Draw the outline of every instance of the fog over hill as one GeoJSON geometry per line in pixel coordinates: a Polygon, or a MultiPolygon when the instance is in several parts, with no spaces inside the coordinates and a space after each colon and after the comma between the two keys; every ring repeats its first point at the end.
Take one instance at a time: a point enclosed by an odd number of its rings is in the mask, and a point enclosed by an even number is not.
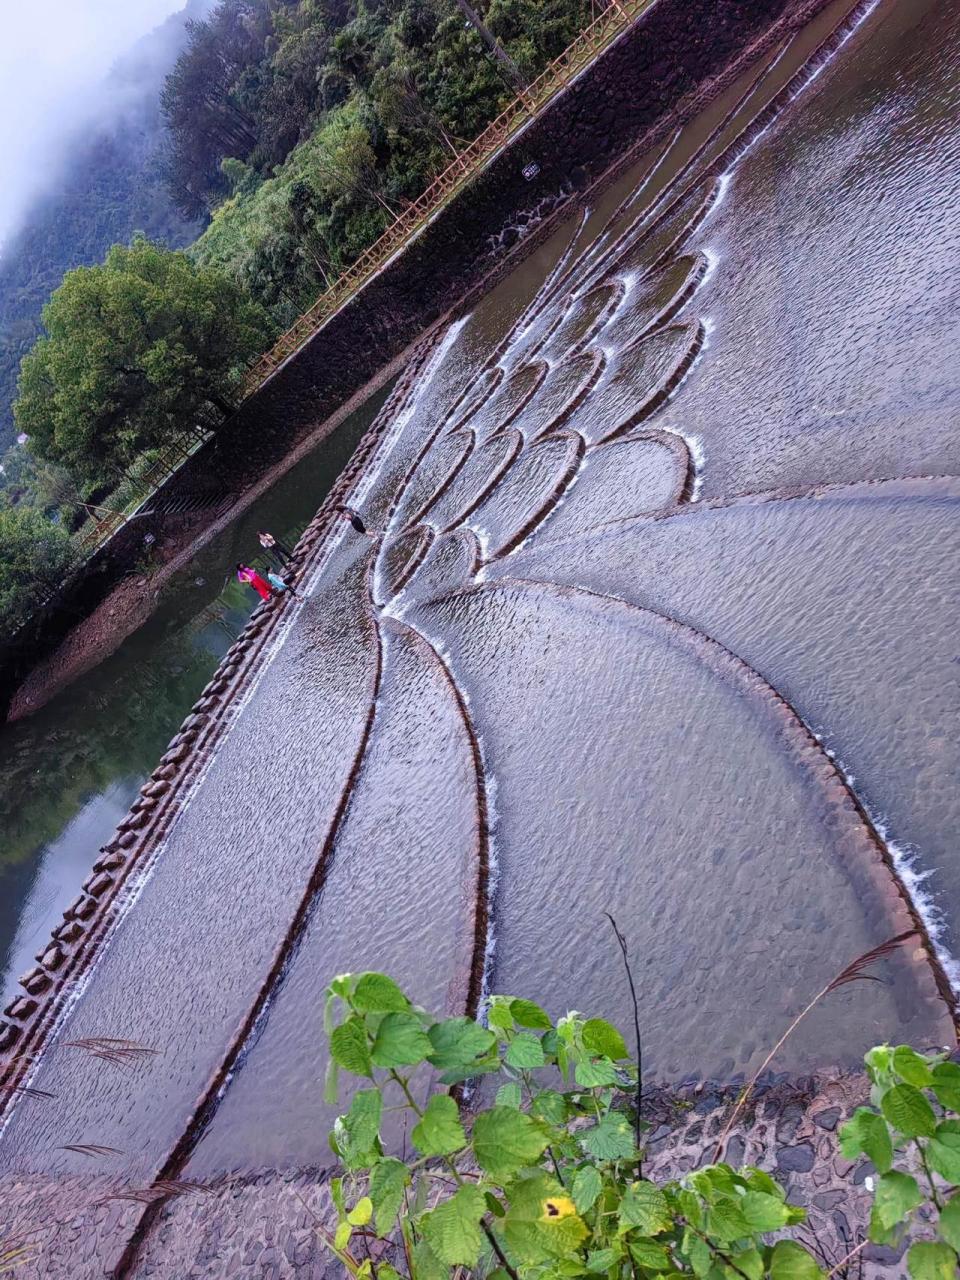
{"type": "Polygon", "coordinates": [[[196,237],[201,225],[184,220],[172,207],[161,176],[160,155],[164,135],[158,93],[184,43],[186,22],[207,12],[213,0],[78,0],[43,0],[17,9],[0,50],[0,389],[0,451],[14,438],[12,407],[20,358],[30,349],[40,329],[40,310],[69,268],[99,261],[109,246],[139,230],[170,245],[184,245],[196,237]]]}

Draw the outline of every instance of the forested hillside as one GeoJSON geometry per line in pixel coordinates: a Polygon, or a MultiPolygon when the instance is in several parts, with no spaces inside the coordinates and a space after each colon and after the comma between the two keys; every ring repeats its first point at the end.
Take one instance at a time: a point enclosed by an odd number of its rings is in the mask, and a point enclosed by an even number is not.
{"type": "Polygon", "coordinates": [[[112,243],[128,241],[136,229],[165,244],[181,246],[193,240],[202,228],[203,220],[184,216],[174,205],[165,183],[165,131],[159,98],[164,79],[186,42],[186,21],[208,9],[210,0],[195,0],[136,46],[115,69],[104,88],[102,118],[96,128],[77,138],[66,170],[53,176],[49,192],[35,203],[21,229],[3,246],[0,255],[0,454],[10,443],[15,429],[12,410],[20,361],[40,333],[40,311],[68,269],[100,261],[112,243]]]}
{"type": "Polygon", "coordinates": [[[89,515],[120,512],[144,497],[140,477],[175,454],[199,423],[216,426],[230,414],[248,365],[428,186],[431,180],[594,17],[598,0],[492,0],[478,11],[466,0],[190,0],[189,10],[140,46],[116,74],[118,94],[127,93],[121,124],[79,144],[73,165],[5,251],[0,266],[0,444],[12,434],[8,406],[22,367],[15,421],[31,442],[5,454],[0,503],[8,526],[0,538],[0,600],[7,623],[28,613],[49,593],[80,552],[67,533],[89,515]],[[28,573],[31,542],[46,550],[28,573]],[[37,313],[53,288],[39,340],[37,313]],[[45,540],[36,538],[35,515],[43,517],[45,540]]]}
{"type": "Polygon", "coordinates": [[[352,261],[468,142],[589,22],[595,6],[580,0],[491,0],[478,17],[501,50],[500,61],[490,55],[462,0],[298,0],[223,0],[207,21],[192,27],[190,43],[165,88],[164,105],[171,128],[171,192],[185,215],[212,212],[212,222],[193,250],[200,263],[224,270],[285,322],[301,312],[343,267],[352,261]]]}

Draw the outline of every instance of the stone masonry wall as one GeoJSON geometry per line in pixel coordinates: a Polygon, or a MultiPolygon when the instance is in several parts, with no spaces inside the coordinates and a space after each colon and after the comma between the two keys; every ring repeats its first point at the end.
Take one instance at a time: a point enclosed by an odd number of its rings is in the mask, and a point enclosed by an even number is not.
{"type": "MultiPolygon", "coordinates": [[[[36,1229],[34,1259],[17,1272],[18,1280],[95,1280],[118,1272],[128,1280],[340,1280],[342,1269],[329,1255],[316,1227],[329,1225],[334,1219],[325,1170],[294,1168],[225,1173],[200,1186],[189,1186],[150,1209],[119,1196],[130,1189],[103,1179],[56,1182],[29,1175],[0,1181],[0,1197],[11,1236],[36,1229]]],[[[808,1208],[808,1224],[793,1231],[818,1257],[826,1273],[865,1239],[872,1195],[866,1181],[873,1171],[868,1161],[848,1162],[839,1154],[836,1129],[869,1094],[865,1076],[829,1070],[811,1078],[762,1082],[728,1138],[723,1158],[734,1165],[753,1164],[770,1173],[786,1188],[788,1201],[808,1208]]],[[[699,1082],[675,1089],[650,1091],[643,1104],[648,1126],[644,1175],[661,1180],[677,1177],[711,1161],[739,1088],[699,1082]]],[[[905,1243],[896,1248],[866,1246],[841,1274],[861,1280],[906,1280],[905,1243]]]]}

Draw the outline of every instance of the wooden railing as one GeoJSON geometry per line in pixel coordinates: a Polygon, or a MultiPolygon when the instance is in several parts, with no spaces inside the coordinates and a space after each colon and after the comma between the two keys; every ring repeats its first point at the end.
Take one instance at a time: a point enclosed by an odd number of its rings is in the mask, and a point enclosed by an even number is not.
{"type": "Polygon", "coordinates": [[[212,434],[209,427],[198,427],[192,435],[169,441],[149,468],[136,478],[132,496],[123,509],[109,512],[86,521],[74,536],[75,544],[82,554],[99,546],[121,527],[132,513],[173,474],[178,470],[196,448],[212,434]]]}
{"type": "Polygon", "coordinates": [[[420,196],[403,211],[387,229],[278,340],[273,347],[252,366],[243,383],[243,395],[253,394],[285,360],[302,348],[322,324],[396,255],[466,183],[476,176],[520,128],[524,126],[588,64],[647,9],[653,0],[613,0],[609,7],[568,46],[484,131],[443,170],[420,196]]]}

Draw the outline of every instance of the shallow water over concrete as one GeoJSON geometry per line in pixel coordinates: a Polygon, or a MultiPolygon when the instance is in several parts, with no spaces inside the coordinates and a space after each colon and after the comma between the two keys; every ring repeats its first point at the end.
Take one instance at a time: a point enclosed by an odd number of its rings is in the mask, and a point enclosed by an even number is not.
{"type": "Polygon", "coordinates": [[[30,1082],[59,1096],[17,1102],[0,1141],[0,1173],[92,1170],[130,1180],[326,1162],[330,1109],[320,1104],[322,987],[338,970],[387,967],[427,1004],[455,1012],[476,1008],[482,985],[626,1021],[626,984],[604,911],[627,933],[641,993],[645,1072],[654,1080],[749,1071],[807,1000],[856,954],[926,920],[927,930],[878,969],[885,983],[849,990],[821,1006],[780,1056],[783,1070],[852,1062],[877,1039],[946,1044],[960,868],[949,838],[956,826],[956,597],[948,589],[957,542],[956,301],[953,295],[960,112],[957,4],[836,6],[743,77],[702,118],[641,157],[585,217],[579,214],[439,342],[352,497],[377,537],[346,532],[305,578],[307,595],[242,710],[30,1082]],[[124,1035],[164,1050],[131,1072],[111,1076],[61,1047],[82,1035],[124,1035]],[[122,1157],[79,1156],[59,1150],[67,1141],[112,1145],[122,1157]]]}

